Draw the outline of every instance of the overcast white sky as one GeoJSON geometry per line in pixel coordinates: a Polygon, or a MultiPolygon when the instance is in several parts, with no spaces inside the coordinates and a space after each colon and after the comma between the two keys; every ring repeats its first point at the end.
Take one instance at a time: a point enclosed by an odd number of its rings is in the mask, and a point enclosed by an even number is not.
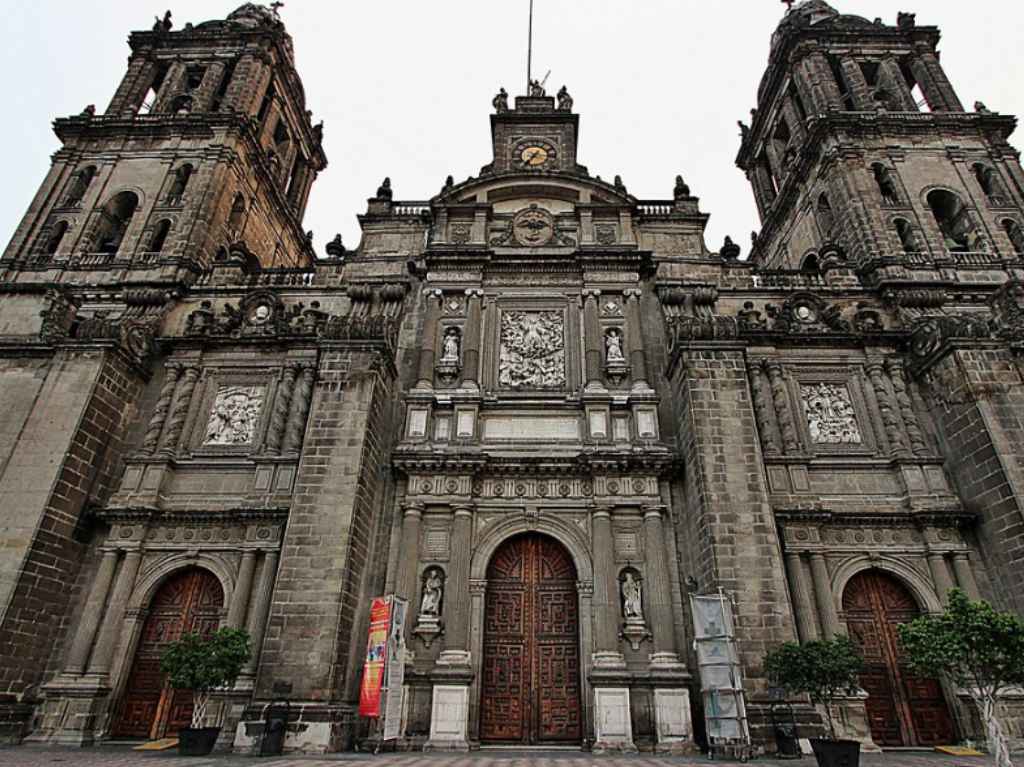
{"type": "MultiPolygon", "coordinates": [[[[489,102],[500,85],[516,96],[524,90],[528,0],[332,0],[288,0],[281,13],[295,41],[297,64],[316,120],[326,120],[325,147],[330,164],[314,186],[305,226],[315,231],[317,252],[338,231],[350,248],[358,242],[358,214],[385,175],[392,176],[396,199],[426,199],[436,193],[449,173],[460,182],[490,160],[489,102]]],[[[734,163],[739,141],[736,120],[748,118],[767,59],[769,38],[785,9],[777,0],[535,0],[534,71],[541,76],[550,69],[549,92],[568,84],[581,118],[579,160],[607,180],[620,173],[632,194],[642,198],[669,198],[676,173],[682,173],[711,217],[707,242],[715,250],[727,233],[746,247],[750,230],[760,227],[749,187],[734,163]]],[[[104,110],[125,69],[128,31],[147,28],[170,1],[176,27],[225,16],[242,0],[75,1],[38,0],[6,4],[3,62],[6,119],[0,124],[7,169],[0,191],[0,238],[6,243],[45,174],[58,143],[48,126],[53,117],[78,113],[89,102],[104,110]]],[[[965,105],[981,99],[994,111],[1024,114],[1020,45],[1024,8],[1020,0],[836,0],[838,10],[894,23],[897,10],[917,11],[918,25],[937,25],[943,30],[942,60],[965,105]]]]}

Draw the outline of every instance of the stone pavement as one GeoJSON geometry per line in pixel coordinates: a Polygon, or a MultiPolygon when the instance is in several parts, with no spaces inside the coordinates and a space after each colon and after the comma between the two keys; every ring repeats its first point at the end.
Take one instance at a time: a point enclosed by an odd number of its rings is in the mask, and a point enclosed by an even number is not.
{"type": "MultiPolygon", "coordinates": [[[[49,767],[56,765],[71,767],[123,767],[141,765],[152,767],[241,767],[249,765],[264,767],[315,767],[351,762],[377,767],[677,767],[720,765],[724,767],[741,767],[737,762],[713,761],[703,757],[665,757],[641,754],[628,756],[596,755],[572,751],[521,751],[487,750],[465,754],[388,753],[376,755],[349,753],[320,756],[298,756],[278,758],[260,758],[222,754],[201,758],[178,757],[174,751],[154,753],[133,752],[128,747],[107,747],[76,749],[33,747],[0,747],[0,767],[49,767]]],[[[981,767],[993,764],[990,759],[979,757],[956,757],[920,752],[903,752],[883,754],[863,754],[861,760],[861,767],[981,767]]],[[[799,760],[783,760],[760,759],[747,763],[759,767],[817,767],[814,759],[809,757],[799,760]]]]}

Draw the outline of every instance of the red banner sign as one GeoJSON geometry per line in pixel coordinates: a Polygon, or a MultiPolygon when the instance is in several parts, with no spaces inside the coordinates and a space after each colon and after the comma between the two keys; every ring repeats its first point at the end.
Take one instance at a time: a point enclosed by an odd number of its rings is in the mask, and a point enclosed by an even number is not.
{"type": "Polygon", "coordinates": [[[384,679],[388,634],[391,615],[391,597],[380,597],[374,599],[371,605],[368,644],[363,677],[360,692],[359,716],[379,718],[381,711],[381,692],[384,679]]]}

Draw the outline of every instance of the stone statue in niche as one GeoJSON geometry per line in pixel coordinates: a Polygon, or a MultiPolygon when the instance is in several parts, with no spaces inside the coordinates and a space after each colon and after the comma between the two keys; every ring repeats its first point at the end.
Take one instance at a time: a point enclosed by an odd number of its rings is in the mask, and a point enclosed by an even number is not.
{"type": "Polygon", "coordinates": [[[564,324],[561,311],[509,311],[502,314],[500,355],[498,380],[501,386],[513,389],[555,389],[564,387],[566,382],[564,324]]]}
{"type": "Polygon", "coordinates": [[[634,650],[638,650],[641,642],[650,637],[643,614],[642,599],[642,582],[639,574],[634,568],[625,568],[619,576],[621,609],[624,623],[622,635],[630,644],[634,650]]]}
{"type": "Polygon", "coordinates": [[[449,327],[442,338],[441,353],[437,366],[438,375],[444,382],[451,382],[457,375],[460,369],[461,336],[459,330],[454,327],[449,327]]]}
{"type": "Polygon", "coordinates": [[[206,430],[203,446],[234,446],[247,445],[252,443],[264,396],[264,386],[221,386],[217,392],[206,430]]]}
{"type": "Polygon", "coordinates": [[[609,364],[618,363],[624,363],[625,359],[622,348],[622,338],[621,334],[618,330],[613,328],[607,332],[605,339],[606,351],[606,359],[609,364]]]}
{"type": "Polygon", "coordinates": [[[849,390],[845,385],[820,383],[801,385],[801,395],[812,443],[830,445],[861,444],[862,439],[857,422],[849,390]]]}
{"type": "Polygon", "coordinates": [[[424,641],[425,645],[429,647],[432,642],[442,631],[441,620],[445,583],[445,575],[441,567],[432,567],[424,571],[421,592],[421,598],[417,620],[414,633],[424,641]]]}

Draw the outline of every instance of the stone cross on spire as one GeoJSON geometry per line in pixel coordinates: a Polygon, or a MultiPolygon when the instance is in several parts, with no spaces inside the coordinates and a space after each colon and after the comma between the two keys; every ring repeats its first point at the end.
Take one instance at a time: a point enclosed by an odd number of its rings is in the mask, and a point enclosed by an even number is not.
{"type": "Polygon", "coordinates": [[[275,16],[280,16],[279,11],[281,7],[284,7],[285,3],[280,0],[276,0],[270,4],[270,8],[275,16]]]}
{"type": "Polygon", "coordinates": [[[795,1],[796,0],[781,0],[787,7],[787,12],[792,10],[793,5],[795,1]]]}

